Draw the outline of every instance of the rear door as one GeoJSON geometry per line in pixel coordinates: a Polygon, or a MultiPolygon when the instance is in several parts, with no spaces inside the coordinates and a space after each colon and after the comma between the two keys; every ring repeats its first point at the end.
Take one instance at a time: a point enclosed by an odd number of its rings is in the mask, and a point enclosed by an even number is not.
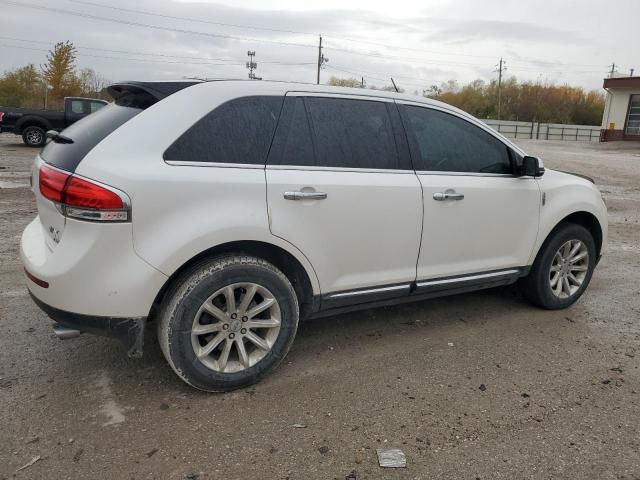
{"type": "Polygon", "coordinates": [[[512,278],[520,273],[519,267],[526,266],[536,239],[539,219],[540,193],[538,185],[533,177],[522,177],[514,174],[514,166],[517,154],[488,129],[454,112],[420,105],[403,104],[399,106],[410,143],[413,162],[423,189],[424,205],[424,224],[420,254],[417,267],[418,287],[433,287],[442,283],[423,280],[445,278],[443,285],[455,287],[457,275],[461,282],[489,280],[489,283],[512,278]]]}
{"type": "Polygon", "coordinates": [[[307,256],[317,273],[323,295],[323,308],[396,297],[408,294],[409,284],[415,280],[422,221],[422,200],[420,184],[411,167],[406,141],[397,109],[393,102],[369,97],[299,93],[289,93],[286,98],[266,167],[267,191],[270,225],[273,234],[293,244],[307,256]]]}

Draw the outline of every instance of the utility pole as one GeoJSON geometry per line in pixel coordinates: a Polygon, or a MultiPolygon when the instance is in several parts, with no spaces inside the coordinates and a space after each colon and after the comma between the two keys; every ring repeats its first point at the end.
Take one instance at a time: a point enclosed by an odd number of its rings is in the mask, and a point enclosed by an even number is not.
{"type": "Polygon", "coordinates": [[[498,91],[497,114],[497,120],[501,120],[501,93],[502,81],[503,71],[507,70],[506,64],[506,60],[505,62],[501,57],[497,66],[496,64],[498,75],[498,91]]]}
{"type": "Polygon", "coordinates": [[[257,77],[254,73],[254,69],[257,69],[257,63],[253,61],[255,56],[255,51],[248,51],[247,54],[249,56],[249,60],[246,64],[246,68],[249,69],[249,76],[248,74],[249,79],[254,80],[262,80],[262,78],[261,77],[257,77]]]}
{"type": "Polygon", "coordinates": [[[609,73],[609,78],[613,78],[614,74],[617,73],[616,65],[614,61],[611,65],[611,69],[609,73]]]}
{"type": "Polygon", "coordinates": [[[361,80],[361,88],[364,88],[365,86],[364,78],[362,75],[361,80]]]}
{"type": "Polygon", "coordinates": [[[317,68],[317,84],[320,84],[320,71],[322,67],[323,64],[329,61],[329,59],[325,57],[323,53],[322,52],[322,37],[320,34],[319,39],[318,59],[317,68]]]}

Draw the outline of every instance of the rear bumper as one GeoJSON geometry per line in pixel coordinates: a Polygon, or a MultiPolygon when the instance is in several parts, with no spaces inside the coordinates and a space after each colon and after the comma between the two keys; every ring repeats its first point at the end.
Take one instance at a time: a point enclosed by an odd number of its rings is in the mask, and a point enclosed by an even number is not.
{"type": "Polygon", "coordinates": [[[130,223],[103,224],[66,219],[64,230],[58,244],[48,242],[39,216],[24,229],[21,241],[21,260],[27,272],[26,283],[30,292],[42,302],[62,311],[73,312],[88,316],[106,318],[143,318],[148,316],[156,296],[168,278],[137,256],[134,250],[130,223]]]}
{"type": "Polygon", "coordinates": [[[40,300],[30,292],[31,297],[38,306],[53,320],[64,327],[84,333],[88,333],[116,338],[123,342],[127,348],[127,352],[130,357],[141,357],[143,352],[144,334],[146,321],[146,317],[136,318],[119,318],[84,315],[61,310],[51,306],[40,300]]]}

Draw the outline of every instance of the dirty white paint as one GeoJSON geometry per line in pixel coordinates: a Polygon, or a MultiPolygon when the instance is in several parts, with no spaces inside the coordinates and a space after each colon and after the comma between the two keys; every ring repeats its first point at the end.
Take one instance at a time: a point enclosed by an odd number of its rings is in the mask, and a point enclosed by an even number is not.
{"type": "Polygon", "coordinates": [[[117,425],[124,422],[126,418],[124,414],[124,408],[117,404],[112,390],[110,385],[111,381],[106,372],[102,372],[96,383],[103,401],[100,412],[109,420],[103,424],[103,427],[114,425],[117,425]]]}

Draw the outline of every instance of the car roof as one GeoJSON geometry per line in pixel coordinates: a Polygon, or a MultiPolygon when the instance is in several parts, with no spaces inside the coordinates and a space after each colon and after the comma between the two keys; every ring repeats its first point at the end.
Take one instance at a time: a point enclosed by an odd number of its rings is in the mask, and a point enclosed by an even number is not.
{"type": "Polygon", "coordinates": [[[134,86],[141,87],[160,99],[175,92],[195,85],[223,83],[245,93],[260,94],[284,94],[288,92],[299,92],[322,93],[364,96],[368,97],[393,99],[430,105],[464,114],[466,116],[470,116],[465,112],[446,103],[420,96],[366,88],[344,87],[339,87],[322,84],[269,80],[229,79],[201,78],[192,78],[170,81],[129,81],[119,82],[109,87],[109,91],[114,95],[118,87],[125,86],[134,86]]]}

